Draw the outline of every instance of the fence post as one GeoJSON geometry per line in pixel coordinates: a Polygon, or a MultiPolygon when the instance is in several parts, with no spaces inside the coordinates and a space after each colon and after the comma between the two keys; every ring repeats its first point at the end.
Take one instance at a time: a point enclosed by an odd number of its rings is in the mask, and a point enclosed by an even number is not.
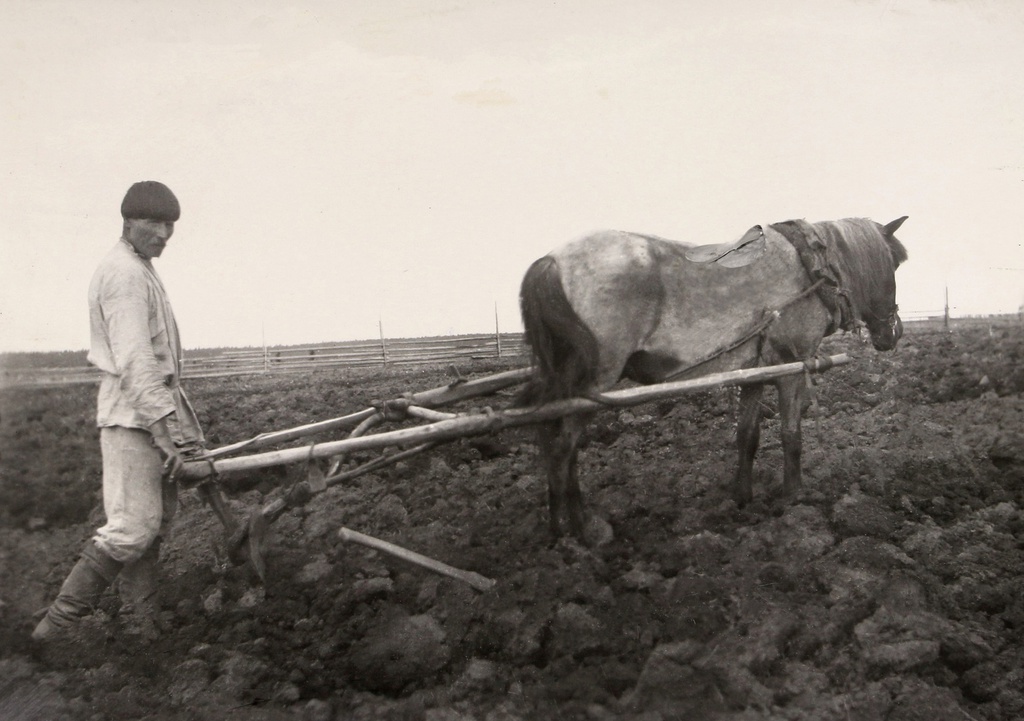
{"type": "Polygon", "coordinates": [[[388,362],[388,356],[386,344],[383,330],[382,321],[380,318],[378,323],[379,327],[380,340],[381,344],[382,360],[383,365],[386,367],[388,362]]]}
{"type": "Polygon", "coordinates": [[[496,347],[497,357],[501,358],[502,354],[500,333],[497,306],[496,301],[494,306],[495,320],[495,329],[496,347]]]}
{"type": "Polygon", "coordinates": [[[268,347],[266,342],[265,325],[265,321],[261,321],[261,338],[263,353],[263,367],[264,373],[269,373],[269,358],[268,347]]]}
{"type": "Polygon", "coordinates": [[[946,285],[945,290],[944,320],[944,331],[948,333],[949,331],[949,312],[948,289],[946,285]]]}

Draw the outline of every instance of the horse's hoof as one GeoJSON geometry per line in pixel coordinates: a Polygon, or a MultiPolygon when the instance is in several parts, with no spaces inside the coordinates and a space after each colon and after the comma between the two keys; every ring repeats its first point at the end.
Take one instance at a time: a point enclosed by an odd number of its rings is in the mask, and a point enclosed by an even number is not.
{"type": "Polygon", "coordinates": [[[564,562],[571,565],[584,559],[592,557],[592,553],[590,547],[583,541],[571,535],[561,537],[554,549],[561,554],[564,562]]]}
{"type": "Polygon", "coordinates": [[[588,520],[584,528],[582,536],[580,539],[584,544],[591,548],[599,548],[607,545],[615,539],[613,528],[609,522],[603,518],[597,515],[592,515],[588,520]]]}

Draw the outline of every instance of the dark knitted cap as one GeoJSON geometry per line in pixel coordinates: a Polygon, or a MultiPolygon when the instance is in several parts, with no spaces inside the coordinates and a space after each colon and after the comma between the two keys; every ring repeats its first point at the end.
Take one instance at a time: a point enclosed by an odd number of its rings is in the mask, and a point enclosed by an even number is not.
{"type": "Polygon", "coordinates": [[[176,222],[180,216],[180,206],[176,197],[167,186],[157,181],[141,181],[132,185],[127,192],[121,206],[121,213],[123,218],[146,219],[176,222]]]}

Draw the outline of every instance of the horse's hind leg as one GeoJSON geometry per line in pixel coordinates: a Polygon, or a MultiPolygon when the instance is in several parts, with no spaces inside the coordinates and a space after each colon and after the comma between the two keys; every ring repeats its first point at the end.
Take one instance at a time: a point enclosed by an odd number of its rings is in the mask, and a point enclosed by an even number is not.
{"type": "Polygon", "coordinates": [[[576,539],[583,540],[585,526],[582,494],[578,479],[578,447],[581,436],[593,414],[574,414],[563,419],[563,435],[567,436],[567,442],[571,448],[565,493],[566,507],[570,532],[576,539]]]}
{"type": "Polygon", "coordinates": [[[553,421],[538,424],[537,435],[541,453],[541,457],[548,483],[548,505],[550,533],[553,538],[558,538],[561,534],[560,521],[564,496],[568,465],[561,441],[561,434],[562,419],[557,419],[553,421]]]}
{"type": "Polygon", "coordinates": [[[548,477],[548,499],[550,532],[555,539],[561,536],[561,520],[563,513],[567,516],[570,534],[582,540],[584,528],[584,520],[582,494],[578,482],[577,461],[579,439],[589,419],[589,415],[573,415],[539,425],[538,432],[541,450],[548,477]]]}
{"type": "Polygon", "coordinates": [[[802,443],[801,419],[803,410],[805,381],[804,376],[793,376],[778,380],[776,384],[778,392],[781,421],[781,435],[784,463],[783,492],[786,496],[794,496],[801,488],[801,465],[802,443]]]}
{"type": "Polygon", "coordinates": [[[762,414],[760,404],[764,388],[762,384],[742,386],[739,402],[736,443],[738,452],[738,463],[734,480],[733,491],[736,503],[742,507],[752,501],[752,472],[754,459],[759,446],[762,414]]]}

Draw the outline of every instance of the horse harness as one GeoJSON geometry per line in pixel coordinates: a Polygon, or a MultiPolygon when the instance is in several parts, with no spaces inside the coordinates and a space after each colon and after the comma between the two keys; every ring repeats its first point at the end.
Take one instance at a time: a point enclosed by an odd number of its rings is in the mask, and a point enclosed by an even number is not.
{"type": "MultiPolygon", "coordinates": [[[[786,308],[816,292],[821,301],[830,314],[830,321],[825,336],[833,333],[838,329],[849,331],[856,329],[856,321],[848,291],[840,285],[837,272],[828,262],[825,244],[812,233],[808,233],[800,226],[804,221],[792,220],[770,225],[794,247],[812,283],[808,287],[773,310],[769,311],[747,332],[737,340],[716,350],[690,365],[667,376],[664,381],[672,381],[754,339],[758,338],[758,353],[769,328],[781,315],[786,308]]],[[[752,245],[754,230],[758,231],[762,242],[764,238],[764,229],[756,225],[735,245],[744,246],[752,245]]],[[[706,260],[690,259],[698,262],[715,262],[713,257],[706,260]]]]}

